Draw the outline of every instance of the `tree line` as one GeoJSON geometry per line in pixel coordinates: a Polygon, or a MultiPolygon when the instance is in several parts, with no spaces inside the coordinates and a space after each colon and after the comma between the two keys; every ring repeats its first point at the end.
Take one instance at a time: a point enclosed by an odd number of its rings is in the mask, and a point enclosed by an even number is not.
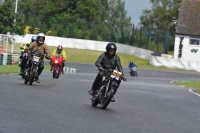
{"type": "Polygon", "coordinates": [[[149,31],[147,36],[155,36],[156,31],[150,29],[156,29],[165,31],[169,31],[173,35],[175,31],[175,27],[172,22],[172,19],[178,17],[178,9],[182,0],[149,0],[152,4],[152,8],[143,10],[142,16],[140,18],[140,24],[143,28],[143,37],[141,37],[141,32],[139,28],[135,26],[131,23],[131,18],[127,16],[127,12],[125,9],[125,1],[121,0],[19,0],[18,5],[18,10],[16,14],[14,12],[15,4],[15,0],[6,0],[0,4],[0,33],[6,33],[9,31],[12,33],[23,35],[23,34],[30,33],[35,34],[39,32],[43,32],[47,35],[74,38],[94,40],[105,41],[111,41],[125,44],[126,43],[131,45],[138,46],[142,47],[141,42],[145,43],[149,38],[144,36],[149,31]],[[14,19],[16,21],[14,24],[14,19]]]}

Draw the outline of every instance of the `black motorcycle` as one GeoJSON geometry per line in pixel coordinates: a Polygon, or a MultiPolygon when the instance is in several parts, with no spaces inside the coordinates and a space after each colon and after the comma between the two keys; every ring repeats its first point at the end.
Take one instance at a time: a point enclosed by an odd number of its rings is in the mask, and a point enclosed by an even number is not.
{"type": "Polygon", "coordinates": [[[45,55],[44,54],[40,54],[36,52],[32,52],[30,51],[29,53],[27,67],[25,71],[24,80],[24,84],[30,83],[29,84],[29,85],[33,85],[32,84],[35,80],[35,79],[38,75],[37,71],[38,67],[38,66],[42,60],[40,59],[43,59],[45,55]]]}
{"type": "MultiPolygon", "coordinates": [[[[27,62],[28,58],[28,51],[26,50],[22,52],[21,52],[19,64],[18,66],[20,67],[20,72],[21,70],[21,64],[23,61],[27,62]]],[[[24,69],[23,74],[21,74],[22,79],[26,78],[25,77],[25,71],[24,69]]],[[[24,49],[24,48],[21,47],[21,49],[25,50],[24,49]]]]}
{"type": "Polygon", "coordinates": [[[90,98],[92,101],[92,106],[95,107],[99,104],[100,104],[100,108],[103,109],[104,109],[108,106],[111,101],[111,100],[115,94],[119,85],[119,82],[120,84],[122,78],[121,77],[122,73],[112,69],[111,67],[109,70],[102,69],[98,69],[99,71],[103,73],[104,77],[103,75],[102,82],[100,82],[95,92],[95,95],[90,98]]]}
{"type": "Polygon", "coordinates": [[[132,67],[134,68],[130,69],[130,76],[135,77],[133,76],[137,76],[138,78],[138,76],[137,72],[136,67],[132,67]]]}

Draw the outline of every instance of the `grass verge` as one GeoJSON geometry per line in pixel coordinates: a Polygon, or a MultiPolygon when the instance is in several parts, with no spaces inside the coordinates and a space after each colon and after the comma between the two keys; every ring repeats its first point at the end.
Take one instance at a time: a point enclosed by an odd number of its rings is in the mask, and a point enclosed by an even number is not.
{"type": "MultiPolygon", "coordinates": [[[[4,74],[15,73],[19,73],[20,71],[20,69],[18,65],[0,65],[0,74],[4,74]]],[[[50,66],[46,65],[45,66],[44,70],[50,70],[50,66]]]]}
{"type": "Polygon", "coordinates": [[[198,93],[199,95],[200,93],[200,81],[178,81],[174,83],[177,85],[184,85],[185,87],[197,89],[194,91],[198,93]]]}
{"type": "MultiPolygon", "coordinates": [[[[68,48],[64,48],[65,52],[66,50],[66,55],[67,57],[66,62],[83,63],[90,64],[94,64],[98,57],[103,53],[102,51],[98,51],[82,49],[68,48]]],[[[156,70],[161,70],[177,72],[191,72],[193,71],[189,71],[178,69],[171,69],[163,67],[157,67],[149,65],[149,60],[144,59],[136,57],[133,56],[120,53],[117,53],[119,56],[121,60],[122,65],[123,67],[127,67],[130,61],[131,60],[135,61],[134,62],[138,67],[139,68],[151,69],[156,70]]],[[[19,50],[21,44],[15,44],[14,49],[15,51],[19,50]]],[[[52,53],[53,50],[57,48],[54,46],[49,46],[49,51],[52,53]]],[[[2,69],[0,65],[0,72],[1,74],[2,69]]],[[[10,45],[8,45],[8,49],[10,49],[10,45]]],[[[10,70],[9,68],[6,69],[10,70]]],[[[9,67],[11,66],[6,66],[9,67]]],[[[6,70],[5,72],[7,72],[6,70]]],[[[24,47],[24,44],[23,45],[24,47]]]]}

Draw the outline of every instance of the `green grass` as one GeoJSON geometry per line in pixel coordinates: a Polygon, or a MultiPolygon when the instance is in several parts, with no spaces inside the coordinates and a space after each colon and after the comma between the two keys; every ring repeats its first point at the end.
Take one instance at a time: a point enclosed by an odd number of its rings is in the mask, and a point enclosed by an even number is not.
{"type": "MultiPolygon", "coordinates": [[[[103,52],[101,51],[97,51],[82,49],[68,48],[64,48],[65,52],[66,50],[67,57],[66,62],[84,63],[89,64],[94,64],[97,59],[103,52]]],[[[121,60],[122,65],[123,67],[127,67],[131,59],[132,60],[133,60],[136,65],[140,68],[152,69],[159,70],[177,71],[183,72],[189,72],[185,70],[175,69],[171,69],[163,67],[157,67],[149,65],[149,61],[145,59],[140,58],[129,55],[124,54],[120,53],[117,53],[119,56],[121,60]]],[[[19,50],[18,53],[19,53],[21,44],[15,44],[14,46],[14,50],[18,50],[19,50]]],[[[49,46],[50,53],[52,53],[53,50],[57,48],[54,46],[49,46]]],[[[8,49],[12,48],[11,47],[11,45],[8,45],[8,49]]],[[[24,45],[25,44],[21,45],[24,46],[24,45]]],[[[2,71],[1,69],[0,72],[2,71]]],[[[14,51],[16,52],[18,51],[14,51]]]]}
{"type": "Polygon", "coordinates": [[[200,94],[200,81],[178,81],[174,83],[177,85],[183,85],[189,88],[192,88],[197,89],[195,91],[200,94]]]}
{"type": "MultiPolygon", "coordinates": [[[[20,69],[18,65],[0,65],[0,74],[4,74],[15,73],[19,73],[20,71],[20,69]]],[[[45,66],[44,70],[49,71],[50,70],[50,66],[45,66]]]]}

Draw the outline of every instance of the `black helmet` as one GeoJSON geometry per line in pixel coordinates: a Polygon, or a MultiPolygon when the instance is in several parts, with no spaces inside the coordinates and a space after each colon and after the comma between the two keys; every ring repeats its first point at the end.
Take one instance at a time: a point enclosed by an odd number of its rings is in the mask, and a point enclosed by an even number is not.
{"type": "Polygon", "coordinates": [[[31,45],[28,43],[25,45],[28,47],[31,45]]]}
{"type": "Polygon", "coordinates": [[[116,44],[111,42],[112,43],[108,43],[106,47],[106,50],[108,54],[109,50],[113,49],[115,53],[117,49],[117,48],[116,44]]]}

